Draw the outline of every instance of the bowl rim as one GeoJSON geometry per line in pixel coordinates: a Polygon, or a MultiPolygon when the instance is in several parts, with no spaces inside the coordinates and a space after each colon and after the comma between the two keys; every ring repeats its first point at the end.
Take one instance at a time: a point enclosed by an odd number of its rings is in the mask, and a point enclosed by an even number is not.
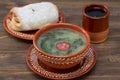
{"type": "Polygon", "coordinates": [[[33,37],[33,42],[34,48],[39,52],[37,53],[41,53],[46,56],[57,58],[69,58],[74,57],[83,53],[89,48],[90,44],[90,38],[87,32],[81,27],[73,24],[67,23],[55,23],[53,24],[52,24],[45,26],[36,32],[34,38],[33,37]],[[41,34],[42,36],[42,32],[43,34],[46,30],[47,31],[55,29],[59,29],[57,28],[65,28],[72,29],[78,32],[80,31],[81,34],[81,31],[84,36],[85,36],[86,40],[86,44],[84,48],[82,50],[72,54],[66,55],[62,56],[64,55],[61,56],[47,53],[48,52],[42,51],[42,50],[38,48],[37,44],[37,40],[40,36],[41,34]]]}

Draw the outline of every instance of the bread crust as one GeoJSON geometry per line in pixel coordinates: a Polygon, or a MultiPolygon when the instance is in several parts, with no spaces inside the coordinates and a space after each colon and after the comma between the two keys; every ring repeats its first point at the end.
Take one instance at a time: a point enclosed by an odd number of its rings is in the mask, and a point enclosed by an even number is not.
{"type": "Polygon", "coordinates": [[[37,3],[31,4],[21,7],[15,7],[10,10],[11,18],[10,24],[12,29],[16,31],[26,31],[39,29],[45,26],[46,25],[54,23],[57,23],[59,19],[59,14],[58,7],[54,4],[50,2],[40,2],[42,3],[37,3]]]}

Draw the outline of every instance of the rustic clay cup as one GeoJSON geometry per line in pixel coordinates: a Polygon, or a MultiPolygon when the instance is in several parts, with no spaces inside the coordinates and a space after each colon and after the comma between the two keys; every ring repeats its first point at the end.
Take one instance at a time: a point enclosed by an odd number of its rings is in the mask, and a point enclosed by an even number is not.
{"type": "Polygon", "coordinates": [[[92,4],[85,6],[85,8],[83,10],[83,17],[82,24],[83,28],[87,31],[90,36],[92,44],[93,43],[99,43],[105,41],[107,39],[109,31],[109,16],[110,12],[108,8],[104,5],[98,4],[92,4]],[[88,10],[93,9],[97,9],[95,8],[103,10],[105,13],[105,15],[104,16],[96,17],[89,16],[87,13],[88,10]]]}
{"type": "Polygon", "coordinates": [[[89,36],[85,30],[76,25],[65,23],[56,23],[54,24],[48,25],[41,29],[36,33],[34,37],[33,42],[34,47],[37,52],[39,56],[38,57],[39,61],[40,61],[47,66],[52,67],[50,68],[61,69],[67,69],[73,67],[78,64],[82,61],[83,62],[84,57],[85,59],[86,53],[87,53],[90,46],[90,40],[89,36]],[[57,29],[60,28],[66,28],[71,29],[83,34],[84,35],[86,40],[86,44],[84,48],[80,51],[76,53],[71,54],[63,56],[60,56],[47,53],[43,51],[39,48],[38,49],[37,42],[38,38],[43,34],[45,33],[43,32],[49,31],[53,29],[57,29]]]}

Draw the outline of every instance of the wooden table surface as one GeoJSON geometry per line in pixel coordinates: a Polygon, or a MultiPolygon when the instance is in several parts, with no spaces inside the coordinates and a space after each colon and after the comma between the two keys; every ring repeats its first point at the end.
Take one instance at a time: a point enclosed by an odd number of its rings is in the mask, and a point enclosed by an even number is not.
{"type": "Polygon", "coordinates": [[[16,38],[7,33],[3,25],[3,19],[12,7],[18,6],[22,6],[26,4],[38,2],[43,1],[50,1],[56,4],[62,11],[65,14],[66,18],[66,22],[75,24],[80,26],[82,21],[82,10],[84,6],[88,4],[95,3],[104,4],[108,6],[111,12],[110,17],[110,33],[107,40],[104,42],[100,44],[92,44],[94,47],[97,53],[97,62],[94,68],[88,73],[83,76],[72,80],[120,80],[120,0],[0,0],[0,80],[49,80],[40,76],[39,76],[30,70],[26,63],[25,59],[27,50],[32,43],[32,41],[28,41],[16,38]]]}

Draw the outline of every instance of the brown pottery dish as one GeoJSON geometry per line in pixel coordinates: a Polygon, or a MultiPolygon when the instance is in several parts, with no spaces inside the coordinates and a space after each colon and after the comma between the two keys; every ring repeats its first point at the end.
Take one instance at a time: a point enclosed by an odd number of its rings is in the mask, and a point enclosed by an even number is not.
{"type": "Polygon", "coordinates": [[[38,57],[39,60],[44,64],[52,68],[59,69],[66,69],[76,66],[78,64],[85,58],[86,54],[88,51],[90,47],[90,40],[89,36],[85,30],[76,25],[65,23],[57,23],[55,24],[47,25],[47,26],[43,28],[38,31],[37,32],[34,37],[33,39],[33,43],[35,50],[37,50],[39,56],[38,57]],[[54,29],[61,29],[59,28],[64,28],[74,30],[78,32],[79,33],[83,34],[85,36],[86,42],[85,47],[81,50],[75,53],[63,56],[53,55],[46,52],[41,49],[37,46],[37,41],[40,36],[46,32],[54,29]]]}
{"type": "Polygon", "coordinates": [[[109,18],[110,12],[108,8],[104,5],[98,4],[89,4],[91,5],[87,5],[83,10],[83,17],[82,24],[83,28],[87,31],[90,36],[92,44],[93,43],[99,43],[105,41],[107,39],[109,31],[109,18]]]}
{"type": "MultiPolygon", "coordinates": [[[[9,24],[9,23],[11,19],[11,15],[9,12],[5,17],[3,22],[4,24],[4,26],[5,30],[13,36],[21,39],[29,40],[33,40],[33,38],[34,34],[39,30],[26,31],[16,31],[12,29],[11,28],[9,24]]],[[[60,10],[59,15],[60,15],[58,23],[64,23],[65,21],[65,16],[64,15],[60,10]]]]}
{"type": "Polygon", "coordinates": [[[26,57],[26,61],[28,66],[32,71],[41,76],[51,79],[55,79],[59,80],[66,79],[70,79],[78,77],[80,77],[91,70],[94,66],[96,62],[96,52],[93,47],[90,47],[83,61],[81,61],[83,62],[77,65],[72,68],[62,70],[58,69],[51,68],[42,63],[38,58],[39,54],[39,52],[35,49],[33,45],[28,49],[28,51],[26,57]]]}

